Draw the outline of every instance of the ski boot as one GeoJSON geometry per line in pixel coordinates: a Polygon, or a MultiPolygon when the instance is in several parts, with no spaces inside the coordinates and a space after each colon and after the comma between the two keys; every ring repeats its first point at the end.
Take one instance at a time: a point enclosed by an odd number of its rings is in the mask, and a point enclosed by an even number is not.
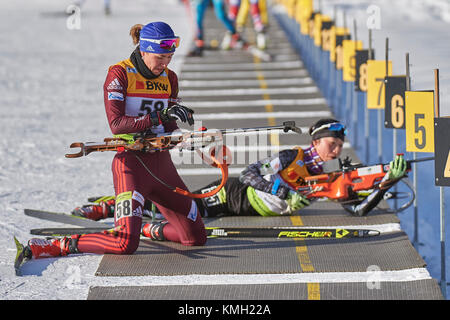
{"type": "Polygon", "coordinates": [[[204,45],[204,41],[202,40],[197,39],[194,41],[194,45],[193,49],[190,50],[187,55],[189,57],[199,57],[203,56],[204,45]]]}
{"type": "Polygon", "coordinates": [[[36,259],[48,257],[53,257],[64,256],[75,253],[79,253],[78,248],[78,240],[81,235],[74,235],[70,237],[58,238],[47,238],[49,239],[34,238],[30,239],[27,246],[31,252],[32,258],[36,259]]]}
{"type": "Polygon", "coordinates": [[[228,50],[230,49],[231,39],[231,34],[230,32],[226,32],[224,37],[221,43],[221,49],[224,50],[228,50]]]}
{"type": "Polygon", "coordinates": [[[163,229],[168,222],[169,221],[162,221],[160,222],[155,222],[147,223],[142,227],[141,234],[146,237],[150,238],[151,240],[164,241],[165,239],[164,235],[163,234],[163,229]]]}
{"type": "Polygon", "coordinates": [[[17,248],[17,253],[14,266],[16,271],[16,275],[20,275],[20,268],[23,263],[29,260],[51,257],[65,256],[69,254],[78,253],[78,240],[81,235],[74,235],[70,237],[42,239],[43,238],[31,238],[26,246],[22,245],[14,236],[14,240],[17,248]]]}
{"type": "Polygon", "coordinates": [[[226,32],[221,44],[221,49],[224,50],[237,49],[241,49],[245,46],[245,42],[239,33],[237,33],[231,34],[230,32],[226,32]]]}
{"type": "Polygon", "coordinates": [[[72,212],[72,215],[83,217],[88,219],[96,221],[110,217],[114,217],[115,199],[111,199],[106,201],[101,201],[97,204],[87,205],[80,207],[75,208],[72,212]]]}
{"type": "Polygon", "coordinates": [[[265,50],[267,46],[266,36],[264,32],[258,32],[256,36],[256,40],[257,48],[261,50],[265,50]]]}
{"type": "Polygon", "coordinates": [[[246,46],[246,42],[241,36],[239,33],[236,33],[231,36],[231,43],[230,45],[232,49],[242,49],[246,46]]]}

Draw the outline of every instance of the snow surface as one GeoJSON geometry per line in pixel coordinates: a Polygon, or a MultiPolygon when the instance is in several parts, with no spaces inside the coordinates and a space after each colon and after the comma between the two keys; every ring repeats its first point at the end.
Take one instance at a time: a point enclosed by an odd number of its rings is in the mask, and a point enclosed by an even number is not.
{"type": "MultiPolygon", "coordinates": [[[[15,251],[13,235],[25,243],[30,237],[29,232],[31,228],[62,226],[23,215],[23,208],[47,209],[60,212],[68,212],[75,206],[85,203],[87,196],[113,194],[110,165],[113,154],[106,153],[80,159],[67,160],[64,156],[71,142],[92,140],[110,135],[104,113],[102,88],[108,66],[129,56],[133,48],[128,32],[132,25],[158,20],[167,21],[183,41],[170,67],[176,71],[180,69],[183,55],[188,49],[193,34],[184,9],[177,0],[112,0],[112,16],[104,16],[102,0],[86,1],[81,11],[81,30],[69,30],[66,26],[67,16],[64,12],[71,0],[16,0],[0,2],[0,94],[1,98],[0,179],[0,250],[0,299],[87,299],[89,285],[124,285],[143,281],[156,284],[168,281],[163,277],[143,277],[103,278],[94,275],[102,256],[90,254],[35,261],[23,267],[24,276],[16,278],[13,266],[15,251]]],[[[379,4],[382,14],[382,28],[374,33],[374,47],[384,48],[384,38],[389,35],[392,50],[390,54],[394,64],[394,72],[399,75],[404,69],[404,52],[410,52],[412,67],[413,89],[434,89],[433,68],[441,68],[441,115],[450,115],[450,63],[448,59],[449,45],[450,1],[403,0],[322,1],[323,9],[331,14],[333,5],[347,9],[347,18],[356,17],[360,26],[365,24],[367,5],[379,4]]],[[[185,283],[188,279],[181,277],[170,279],[177,283],[185,283]]],[[[284,275],[284,281],[291,281],[295,275],[284,275]]],[[[367,36],[362,34],[360,38],[367,44],[367,36]]],[[[439,249],[435,247],[434,255],[439,256],[439,249]]]]}
{"type": "Polygon", "coordinates": [[[167,21],[182,39],[182,44],[171,63],[171,68],[178,73],[183,56],[188,49],[192,34],[184,9],[177,0],[112,0],[112,16],[104,16],[103,1],[86,1],[81,10],[81,30],[69,30],[66,26],[67,16],[64,11],[71,4],[70,0],[16,0],[0,2],[0,95],[2,99],[0,125],[1,130],[0,147],[1,170],[0,175],[0,247],[4,249],[0,253],[0,299],[86,299],[89,287],[101,257],[97,255],[87,255],[56,259],[46,259],[33,262],[29,269],[24,265],[24,277],[15,277],[13,265],[15,250],[13,234],[24,243],[30,238],[29,229],[59,225],[23,215],[23,208],[49,209],[60,212],[69,212],[76,206],[85,203],[87,197],[99,194],[114,194],[110,166],[113,155],[107,153],[81,159],[66,159],[63,155],[71,150],[67,147],[74,141],[90,141],[110,135],[103,104],[103,84],[109,66],[128,57],[134,48],[128,32],[133,24],[162,20],[167,21]]]}

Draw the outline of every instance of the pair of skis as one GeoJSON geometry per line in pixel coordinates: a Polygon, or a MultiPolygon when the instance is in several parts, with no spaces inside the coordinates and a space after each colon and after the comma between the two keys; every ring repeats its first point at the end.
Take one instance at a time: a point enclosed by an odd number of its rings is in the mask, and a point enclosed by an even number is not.
{"type": "MultiPolygon", "coordinates": [[[[261,237],[278,238],[324,239],[329,238],[333,239],[348,238],[361,238],[366,237],[377,236],[381,233],[377,230],[361,229],[331,228],[315,227],[299,227],[291,226],[289,227],[215,227],[206,227],[207,236],[210,238],[227,237],[250,237],[257,238],[261,237]]],[[[34,235],[49,236],[65,236],[75,234],[83,234],[103,232],[113,229],[114,227],[101,222],[91,220],[81,217],[59,213],[37,210],[25,209],[26,215],[42,219],[75,225],[80,227],[66,228],[47,228],[33,229],[29,232],[34,235]]]]}
{"type": "MultiPolygon", "coordinates": [[[[358,229],[334,228],[293,227],[262,227],[258,228],[252,227],[206,227],[207,238],[279,238],[302,239],[331,239],[354,238],[363,238],[377,236],[381,234],[378,230],[358,229]]],[[[25,215],[41,219],[73,225],[78,227],[64,228],[42,228],[29,230],[31,234],[35,235],[51,237],[58,237],[69,236],[75,234],[82,234],[97,233],[101,232],[108,233],[114,232],[114,227],[104,223],[73,215],[48,211],[25,209],[24,211],[25,215]]],[[[21,267],[27,259],[26,247],[19,242],[15,236],[14,239],[17,250],[14,266],[17,276],[21,275],[21,267]]]]}

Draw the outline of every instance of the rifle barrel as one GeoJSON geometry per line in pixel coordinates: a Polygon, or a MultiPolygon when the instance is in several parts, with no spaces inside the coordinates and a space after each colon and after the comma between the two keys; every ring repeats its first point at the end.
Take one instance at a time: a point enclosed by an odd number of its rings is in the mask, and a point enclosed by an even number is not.
{"type": "Polygon", "coordinates": [[[276,130],[283,130],[286,132],[290,130],[294,131],[301,134],[301,130],[295,126],[295,122],[293,121],[288,121],[283,123],[283,125],[273,126],[252,127],[248,128],[242,128],[224,129],[220,129],[220,133],[225,134],[242,133],[249,132],[265,131],[276,130]]]}
{"type": "Polygon", "coordinates": [[[426,157],[424,158],[415,159],[411,160],[407,160],[408,163],[422,162],[427,161],[435,160],[435,157],[426,157]]]}
{"type": "Polygon", "coordinates": [[[261,131],[278,130],[282,130],[285,128],[282,126],[276,126],[272,127],[268,127],[248,128],[242,128],[226,129],[222,129],[219,131],[223,134],[232,134],[239,133],[254,132],[261,131]]]}

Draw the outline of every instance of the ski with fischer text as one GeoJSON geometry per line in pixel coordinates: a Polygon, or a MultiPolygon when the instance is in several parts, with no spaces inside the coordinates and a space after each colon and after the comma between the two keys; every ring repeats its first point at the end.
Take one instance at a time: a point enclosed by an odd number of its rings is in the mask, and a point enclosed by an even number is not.
{"type": "MultiPolygon", "coordinates": [[[[319,239],[362,238],[376,236],[380,235],[380,232],[376,230],[364,229],[326,228],[289,227],[271,227],[257,228],[235,227],[206,227],[207,234],[208,238],[221,238],[225,237],[232,238],[239,238],[243,237],[258,238],[262,237],[267,238],[292,238],[315,239],[319,239]]],[[[103,232],[109,228],[95,227],[89,228],[43,228],[30,230],[30,234],[45,236],[66,236],[74,234],[83,234],[103,232]]]]}

